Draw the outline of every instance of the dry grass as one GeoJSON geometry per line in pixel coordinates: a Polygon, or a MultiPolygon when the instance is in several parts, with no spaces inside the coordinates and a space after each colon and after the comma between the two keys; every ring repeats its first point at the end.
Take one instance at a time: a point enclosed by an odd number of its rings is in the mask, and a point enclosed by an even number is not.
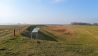
{"type": "MultiPolygon", "coordinates": [[[[40,31],[45,34],[47,35],[46,37],[47,39],[47,36],[49,36],[57,40],[57,42],[55,41],[40,40],[36,40],[35,38],[35,40],[21,36],[16,37],[18,38],[13,38],[9,36],[6,36],[8,37],[1,39],[0,37],[0,56],[98,56],[98,26],[69,26],[71,27],[67,26],[55,26],[51,27],[46,27],[41,29],[40,31]],[[64,35],[64,31],[62,31],[62,29],[67,31],[65,31],[65,32],[69,31],[67,32],[74,32],[72,33],[76,35],[72,36],[69,35],[65,34],[64,35]],[[56,32],[55,30],[56,28],[56,32]],[[59,30],[61,31],[58,31],[59,30]]],[[[2,32],[1,30],[0,32],[2,32]]],[[[3,33],[4,35],[4,32],[3,33]]]]}

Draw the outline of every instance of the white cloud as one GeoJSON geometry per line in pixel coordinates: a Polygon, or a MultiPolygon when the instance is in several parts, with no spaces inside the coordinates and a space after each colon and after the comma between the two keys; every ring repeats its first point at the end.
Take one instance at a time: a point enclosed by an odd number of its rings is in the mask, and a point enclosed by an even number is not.
{"type": "Polygon", "coordinates": [[[10,0],[6,0],[6,2],[4,2],[5,0],[4,1],[0,0],[0,18],[7,18],[16,16],[18,14],[17,9],[12,6],[9,1],[12,1],[10,0]]]}
{"type": "Polygon", "coordinates": [[[64,2],[64,0],[52,0],[53,3],[59,3],[64,2]]]}
{"type": "Polygon", "coordinates": [[[60,3],[68,0],[32,0],[35,1],[40,2],[45,1],[53,3],[60,3]]]}
{"type": "Polygon", "coordinates": [[[63,2],[65,0],[54,0],[54,2],[59,3],[59,2],[63,2]]]}
{"type": "Polygon", "coordinates": [[[0,17],[6,17],[10,16],[11,12],[12,14],[10,7],[8,5],[4,4],[1,4],[0,2],[0,17]]]}

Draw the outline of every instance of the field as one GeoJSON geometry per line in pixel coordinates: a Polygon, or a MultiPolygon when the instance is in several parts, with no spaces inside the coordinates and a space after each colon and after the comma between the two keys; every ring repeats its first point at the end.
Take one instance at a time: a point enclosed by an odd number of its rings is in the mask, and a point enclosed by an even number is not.
{"type": "Polygon", "coordinates": [[[36,40],[34,36],[34,39],[31,39],[30,36],[31,36],[30,34],[32,30],[37,26],[35,25],[20,25],[22,26],[16,25],[18,26],[0,26],[0,56],[98,56],[98,26],[90,26],[76,25],[72,25],[56,26],[39,26],[38,24],[38,27],[40,27],[39,35],[37,39],[36,40]],[[15,29],[15,34],[16,34],[14,37],[13,33],[13,29],[15,29]]]}

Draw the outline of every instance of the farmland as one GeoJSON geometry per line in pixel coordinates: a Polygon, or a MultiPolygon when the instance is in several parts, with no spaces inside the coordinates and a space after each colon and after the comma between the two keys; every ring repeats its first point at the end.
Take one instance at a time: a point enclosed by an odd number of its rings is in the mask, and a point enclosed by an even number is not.
{"type": "Polygon", "coordinates": [[[42,29],[40,29],[38,39],[31,39],[30,36],[31,31],[37,26],[33,25],[22,25],[20,26],[0,26],[0,56],[98,56],[98,26],[90,26],[72,25],[56,26],[38,26],[42,29]],[[13,36],[13,29],[15,29],[16,36],[13,36]]]}

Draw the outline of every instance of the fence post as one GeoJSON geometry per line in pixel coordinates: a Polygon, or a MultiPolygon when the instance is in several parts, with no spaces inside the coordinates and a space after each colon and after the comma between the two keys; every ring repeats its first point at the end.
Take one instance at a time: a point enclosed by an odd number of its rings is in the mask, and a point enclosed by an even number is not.
{"type": "Polygon", "coordinates": [[[15,28],[14,31],[14,38],[16,36],[15,32],[15,28]]]}
{"type": "Polygon", "coordinates": [[[31,33],[31,40],[32,38],[32,31],[31,33]]]}

